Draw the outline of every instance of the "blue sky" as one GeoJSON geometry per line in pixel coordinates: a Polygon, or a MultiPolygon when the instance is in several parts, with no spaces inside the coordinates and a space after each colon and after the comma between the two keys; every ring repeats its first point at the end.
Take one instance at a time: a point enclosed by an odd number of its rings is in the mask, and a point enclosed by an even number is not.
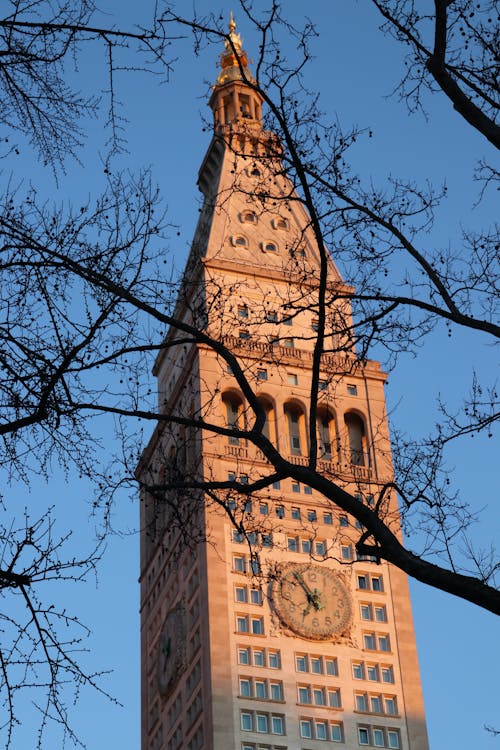
{"type": "MultiPolygon", "coordinates": [[[[307,80],[321,92],[323,110],[344,123],[370,126],[375,134],[367,146],[360,146],[357,156],[365,174],[381,180],[389,174],[448,182],[449,196],[437,229],[428,241],[446,243],[460,225],[481,221],[481,208],[470,214],[472,191],[470,177],[476,159],[488,153],[489,147],[456,117],[446,99],[436,96],[429,101],[429,119],[409,115],[403,105],[389,95],[402,68],[401,48],[378,31],[378,20],[368,1],[308,0],[307,9],[319,32],[307,80]]],[[[499,745],[482,727],[497,722],[499,654],[495,617],[453,598],[412,582],[412,598],[431,749],[482,750],[499,745]]],[[[210,47],[194,58],[189,40],[172,49],[178,59],[170,82],[165,84],[139,73],[120,76],[116,86],[127,119],[128,153],[116,165],[133,171],[149,165],[163,194],[171,220],[180,227],[180,235],[171,246],[177,268],[182,268],[195,227],[199,198],[196,187],[197,172],[210,139],[200,117],[206,114],[206,83],[215,80],[218,49],[210,47]]],[[[96,696],[84,693],[74,712],[74,725],[91,750],[113,747],[135,750],[139,747],[139,659],[138,572],[137,502],[125,499],[116,511],[116,526],[124,532],[110,539],[97,582],[64,591],[65,606],[72,607],[93,630],[86,659],[91,668],[114,670],[102,683],[124,706],[115,706],[96,696]]],[[[440,392],[458,406],[461,392],[469,386],[472,365],[489,380],[494,378],[493,349],[479,336],[456,334],[449,340],[441,330],[432,336],[416,358],[403,359],[389,378],[387,397],[393,423],[413,434],[423,434],[436,418],[435,399],[440,392]]],[[[456,480],[475,507],[484,509],[484,523],[473,532],[478,542],[487,545],[497,524],[498,484],[492,470],[498,460],[492,443],[473,439],[464,442],[450,458],[456,480]]],[[[17,162],[8,167],[30,178],[56,200],[81,200],[104,187],[101,157],[105,140],[100,121],[88,122],[88,142],[80,165],[70,161],[58,187],[33,159],[26,147],[17,162]]],[[[68,484],[56,473],[49,484],[38,483],[25,498],[23,488],[14,488],[5,495],[11,506],[38,508],[56,504],[59,529],[74,528],[76,550],[91,544],[92,524],[89,518],[88,487],[72,476],[68,484]]],[[[107,87],[103,50],[89,50],[80,65],[81,86],[99,93],[107,87]]],[[[132,0],[104,0],[102,23],[122,25],[147,22],[132,0]]],[[[254,38],[232,4],[247,49],[251,58],[254,38]]],[[[295,22],[301,19],[304,3],[293,0],[285,5],[295,22]]],[[[47,747],[59,747],[57,735],[48,734],[47,747]]],[[[180,11],[190,13],[192,3],[180,2],[180,11]]],[[[195,7],[212,10],[212,4],[204,0],[195,7]]],[[[32,747],[27,738],[15,747],[32,747]]],[[[231,6],[220,6],[226,17],[231,6]]],[[[31,727],[28,719],[22,735],[31,727]]]]}

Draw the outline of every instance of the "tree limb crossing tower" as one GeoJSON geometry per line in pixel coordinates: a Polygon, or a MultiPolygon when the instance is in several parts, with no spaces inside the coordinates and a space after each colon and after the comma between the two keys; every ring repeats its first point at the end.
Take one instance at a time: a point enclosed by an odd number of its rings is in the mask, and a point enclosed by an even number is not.
{"type": "MultiPolygon", "coordinates": [[[[137,474],[142,484],[141,539],[142,750],[317,750],[329,747],[428,750],[428,743],[406,575],[385,562],[357,554],[355,544],[363,532],[358,523],[286,469],[310,466],[312,442],[319,472],[371,506],[392,475],[383,385],[385,377],[377,362],[357,360],[353,347],[349,290],[325,248],[318,245],[310,218],[282,167],[280,139],[262,128],[262,98],[247,67],[247,57],[232,19],[211,101],[215,131],[198,177],[204,201],[175,311],[179,325],[170,330],[155,366],[163,421],[158,426],[140,462],[137,474]],[[318,354],[317,338],[322,316],[326,326],[323,351],[318,354]],[[271,445],[282,462],[269,460],[271,445]]],[[[386,521],[399,527],[396,498],[386,499],[386,521]]]]}

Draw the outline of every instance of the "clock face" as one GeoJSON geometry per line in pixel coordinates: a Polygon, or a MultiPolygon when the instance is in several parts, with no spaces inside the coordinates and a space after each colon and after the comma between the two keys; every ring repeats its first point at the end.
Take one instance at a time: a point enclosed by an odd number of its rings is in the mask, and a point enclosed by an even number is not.
{"type": "Polygon", "coordinates": [[[329,640],[333,635],[342,633],[349,624],[352,614],[352,602],[346,587],[339,575],[327,568],[320,565],[298,564],[289,564],[281,568],[281,573],[273,585],[271,596],[276,612],[283,623],[298,635],[314,640],[329,640]]]}
{"type": "Polygon", "coordinates": [[[184,631],[183,614],[182,609],[178,607],[167,613],[160,635],[158,646],[157,659],[157,676],[158,688],[161,694],[165,695],[170,692],[175,685],[182,669],[183,663],[184,631]]]}

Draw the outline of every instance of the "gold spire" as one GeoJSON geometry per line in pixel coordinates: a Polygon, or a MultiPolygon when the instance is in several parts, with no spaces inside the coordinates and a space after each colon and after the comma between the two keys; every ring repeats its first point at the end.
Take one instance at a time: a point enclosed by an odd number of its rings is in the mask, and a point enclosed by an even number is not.
{"type": "Polygon", "coordinates": [[[236,33],[236,23],[231,10],[228,27],[229,33],[224,41],[225,51],[222,53],[220,62],[221,70],[219,74],[215,85],[219,86],[231,81],[245,79],[254,83],[254,79],[248,68],[248,55],[243,49],[243,44],[240,33],[236,33]],[[243,70],[244,75],[243,77],[241,67],[243,70]]]}

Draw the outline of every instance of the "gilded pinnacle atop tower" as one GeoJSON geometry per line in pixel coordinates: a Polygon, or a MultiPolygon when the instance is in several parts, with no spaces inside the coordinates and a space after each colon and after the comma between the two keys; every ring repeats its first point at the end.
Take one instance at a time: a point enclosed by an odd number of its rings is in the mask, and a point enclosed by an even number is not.
{"type": "Polygon", "coordinates": [[[218,76],[215,86],[220,86],[232,81],[239,80],[255,81],[248,68],[248,55],[243,49],[241,35],[236,32],[236,23],[231,11],[228,27],[229,33],[224,42],[225,50],[222,54],[220,62],[221,70],[218,76]]]}

